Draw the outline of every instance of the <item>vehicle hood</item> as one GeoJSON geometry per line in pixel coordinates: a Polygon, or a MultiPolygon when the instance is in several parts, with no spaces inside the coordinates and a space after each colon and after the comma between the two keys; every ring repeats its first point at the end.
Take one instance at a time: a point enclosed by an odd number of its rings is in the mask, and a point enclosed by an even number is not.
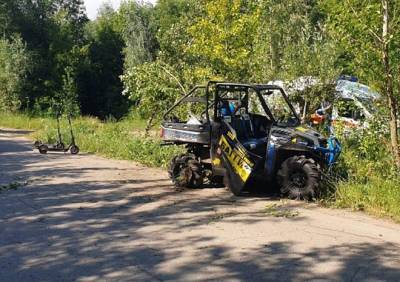
{"type": "Polygon", "coordinates": [[[302,125],[304,126],[292,127],[280,127],[276,126],[272,127],[271,138],[277,142],[278,144],[295,143],[299,142],[304,145],[309,146],[320,146],[321,144],[326,142],[326,138],[321,134],[310,127],[302,125]]]}

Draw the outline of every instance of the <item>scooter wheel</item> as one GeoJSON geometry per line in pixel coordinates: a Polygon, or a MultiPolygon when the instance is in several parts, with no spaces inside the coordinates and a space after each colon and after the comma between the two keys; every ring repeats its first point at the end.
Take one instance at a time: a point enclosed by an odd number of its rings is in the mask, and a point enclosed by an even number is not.
{"type": "Polygon", "coordinates": [[[47,154],[48,148],[48,146],[44,145],[40,145],[38,149],[41,155],[42,154],[47,154]]]}
{"type": "Polygon", "coordinates": [[[72,147],[71,145],[70,152],[72,155],[75,155],[79,153],[79,147],[75,145],[73,145],[72,147]]]}

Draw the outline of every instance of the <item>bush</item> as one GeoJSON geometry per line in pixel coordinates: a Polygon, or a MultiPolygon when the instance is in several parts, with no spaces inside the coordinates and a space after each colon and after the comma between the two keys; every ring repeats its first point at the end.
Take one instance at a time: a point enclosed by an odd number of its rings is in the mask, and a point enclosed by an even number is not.
{"type": "Polygon", "coordinates": [[[25,84],[25,80],[29,67],[29,58],[24,44],[21,38],[16,37],[10,40],[4,38],[0,39],[0,110],[14,112],[18,110],[22,103],[23,96],[22,90],[25,84]]]}
{"type": "Polygon", "coordinates": [[[380,117],[385,115],[376,114],[376,118],[368,121],[368,126],[364,128],[346,132],[339,125],[337,132],[344,145],[344,150],[336,170],[346,171],[346,177],[337,178],[338,182],[335,185],[335,189],[326,195],[326,199],[328,199],[333,206],[365,211],[377,215],[389,216],[400,222],[400,177],[394,166],[390,148],[389,137],[389,130],[387,126],[387,121],[380,117]]]}

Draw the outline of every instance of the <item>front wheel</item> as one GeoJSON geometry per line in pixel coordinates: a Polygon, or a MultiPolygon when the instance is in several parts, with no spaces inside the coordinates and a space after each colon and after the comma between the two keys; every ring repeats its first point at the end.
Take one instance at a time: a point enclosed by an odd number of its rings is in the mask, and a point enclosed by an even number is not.
{"type": "Polygon", "coordinates": [[[289,158],[283,162],[281,168],[278,172],[278,182],[280,186],[281,193],[288,196],[291,199],[299,199],[310,200],[314,198],[317,192],[318,187],[321,179],[321,172],[318,164],[312,159],[307,158],[304,156],[295,156],[290,158],[289,158]]]}
{"type": "Polygon", "coordinates": [[[79,147],[75,145],[73,145],[72,147],[71,145],[70,152],[72,155],[75,155],[79,153],[79,147]]]}

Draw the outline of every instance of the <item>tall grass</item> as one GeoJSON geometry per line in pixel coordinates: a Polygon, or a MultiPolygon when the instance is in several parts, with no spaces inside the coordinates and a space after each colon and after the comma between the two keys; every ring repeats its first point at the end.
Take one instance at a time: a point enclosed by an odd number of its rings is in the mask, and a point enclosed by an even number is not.
{"type": "Polygon", "coordinates": [[[389,180],[381,178],[377,178],[375,179],[371,179],[366,183],[361,183],[352,181],[348,182],[343,182],[338,185],[336,193],[336,200],[333,204],[337,207],[342,208],[350,208],[354,210],[365,211],[373,215],[389,217],[400,223],[400,181],[396,180],[389,180]]]}
{"type": "MultiPolygon", "coordinates": [[[[73,120],[73,127],[77,143],[81,150],[88,153],[93,153],[111,158],[128,160],[132,160],[150,166],[161,167],[165,167],[173,156],[180,153],[183,149],[175,146],[171,147],[160,147],[161,141],[154,132],[148,137],[144,136],[145,121],[137,119],[128,119],[118,122],[112,121],[106,122],[102,122],[95,118],[82,117],[77,119],[73,120]]],[[[10,128],[34,130],[36,131],[29,135],[32,139],[50,143],[56,142],[57,136],[57,125],[55,119],[31,117],[23,114],[16,115],[0,113],[0,126],[10,128]]],[[[71,141],[69,130],[68,121],[64,119],[61,122],[61,128],[63,141],[67,144],[71,141]]]]}

